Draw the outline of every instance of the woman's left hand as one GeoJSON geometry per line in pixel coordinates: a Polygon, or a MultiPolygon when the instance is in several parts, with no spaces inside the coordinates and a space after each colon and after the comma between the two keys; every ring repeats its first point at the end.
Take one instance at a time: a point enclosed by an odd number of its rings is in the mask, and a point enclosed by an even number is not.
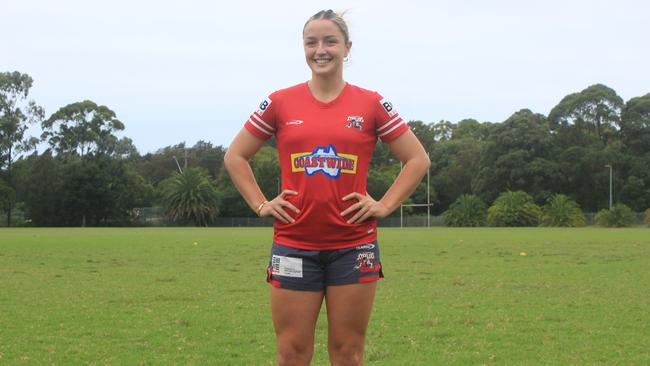
{"type": "Polygon", "coordinates": [[[390,213],[387,207],[380,202],[374,200],[369,194],[364,195],[354,192],[343,197],[343,202],[352,199],[356,199],[359,201],[341,212],[341,216],[345,216],[355,211],[358,211],[346,222],[349,224],[360,223],[371,217],[381,218],[385,217],[390,213]]]}

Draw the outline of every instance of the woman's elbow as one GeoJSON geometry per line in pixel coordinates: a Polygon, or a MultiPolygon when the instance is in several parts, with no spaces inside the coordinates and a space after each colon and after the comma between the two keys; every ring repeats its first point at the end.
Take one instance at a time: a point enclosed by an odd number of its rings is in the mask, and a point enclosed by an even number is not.
{"type": "Polygon", "coordinates": [[[421,154],[419,160],[418,158],[419,164],[417,165],[419,165],[423,174],[426,174],[427,170],[431,167],[431,161],[428,155],[429,154],[424,153],[422,154],[421,154]]]}
{"type": "Polygon", "coordinates": [[[231,172],[232,167],[234,163],[235,157],[230,150],[227,150],[224,156],[223,160],[225,169],[229,172],[231,172]]]}
{"type": "Polygon", "coordinates": [[[425,168],[423,169],[428,170],[431,166],[431,161],[429,156],[427,155],[429,154],[424,154],[423,161],[424,159],[424,163],[423,163],[425,168]]]}

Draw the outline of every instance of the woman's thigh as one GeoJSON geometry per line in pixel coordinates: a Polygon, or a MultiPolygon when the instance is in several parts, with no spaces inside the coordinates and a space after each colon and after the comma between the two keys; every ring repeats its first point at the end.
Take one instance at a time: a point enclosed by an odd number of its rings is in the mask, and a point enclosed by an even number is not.
{"type": "Polygon", "coordinates": [[[330,342],[342,344],[347,343],[359,345],[360,341],[362,348],[374,300],[377,282],[373,282],[335,286],[328,286],[325,295],[327,307],[328,325],[328,337],[330,342]]]}
{"type": "Polygon", "coordinates": [[[302,343],[309,344],[313,343],[316,322],[318,317],[324,294],[322,291],[300,291],[271,287],[271,305],[274,328],[279,341],[285,340],[292,343],[302,343]]]}

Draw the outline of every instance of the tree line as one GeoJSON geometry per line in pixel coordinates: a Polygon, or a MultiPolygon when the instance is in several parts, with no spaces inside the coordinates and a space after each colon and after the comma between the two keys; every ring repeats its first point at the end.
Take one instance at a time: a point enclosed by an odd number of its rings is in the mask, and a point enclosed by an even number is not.
{"type": "MultiPolygon", "coordinates": [[[[28,94],[34,82],[29,75],[18,72],[0,72],[0,211],[6,215],[5,225],[29,224],[41,226],[127,225],[137,222],[138,207],[164,207],[169,218],[179,224],[207,225],[217,217],[247,217],[254,216],[232,184],[223,166],[225,148],[202,140],[191,146],[181,143],[141,155],[129,137],[116,137],[125,125],[110,108],[88,100],[73,102],[48,115],[28,94]],[[26,136],[27,127],[38,122],[44,131],[40,137],[26,136]],[[47,148],[40,153],[35,147],[40,143],[47,143],[47,148]],[[12,215],[19,212],[23,222],[12,220],[12,215]]],[[[650,93],[625,101],[609,86],[596,84],[562,98],[546,115],[522,109],[501,122],[480,122],[474,119],[429,123],[417,120],[409,122],[411,129],[423,144],[432,161],[429,184],[433,214],[441,215],[463,195],[473,195],[489,206],[505,191],[525,191],[535,204],[542,205],[558,193],[576,202],[582,211],[595,212],[609,205],[610,168],[612,177],[613,200],[639,212],[650,208],[650,93]]],[[[400,164],[391,155],[387,146],[377,143],[368,178],[368,193],[377,198],[382,196],[399,172],[400,164]]],[[[260,186],[268,198],[278,194],[280,173],[275,142],[271,139],[250,162],[260,186]]],[[[426,178],[408,200],[412,203],[427,203],[427,183],[426,178]]],[[[412,208],[405,211],[414,215],[418,211],[412,208]]]]}

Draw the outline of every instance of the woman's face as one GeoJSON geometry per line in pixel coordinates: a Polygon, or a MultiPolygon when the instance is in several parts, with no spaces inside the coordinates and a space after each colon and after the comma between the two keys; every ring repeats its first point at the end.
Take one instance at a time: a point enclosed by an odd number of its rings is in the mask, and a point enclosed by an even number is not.
{"type": "Polygon", "coordinates": [[[304,49],[307,63],[314,75],[327,76],[334,75],[342,71],[343,60],[347,55],[351,46],[351,42],[346,43],[344,35],[338,26],[333,21],[322,19],[310,21],[306,26],[303,33],[304,49]]]}

